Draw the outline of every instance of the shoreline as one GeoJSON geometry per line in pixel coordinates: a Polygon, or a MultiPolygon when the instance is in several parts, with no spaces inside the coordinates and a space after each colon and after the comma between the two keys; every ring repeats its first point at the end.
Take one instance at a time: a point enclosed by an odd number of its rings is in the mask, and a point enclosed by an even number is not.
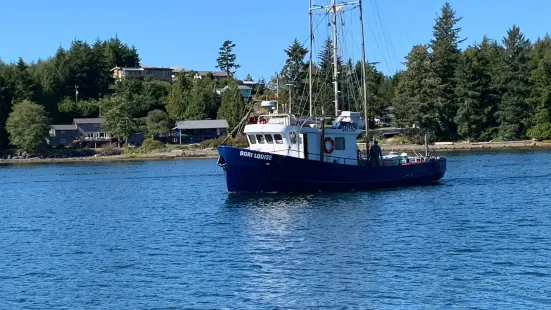
{"type": "MultiPolygon", "coordinates": [[[[218,157],[217,149],[199,149],[195,150],[143,153],[133,153],[117,155],[108,155],[102,156],[98,155],[77,157],[49,158],[34,157],[30,158],[0,159],[0,166],[9,165],[46,164],[69,163],[117,162],[118,161],[151,161],[174,160],[199,159],[213,159],[218,157]]],[[[509,142],[449,143],[442,143],[429,145],[429,152],[444,152],[448,153],[474,151],[516,151],[551,150],[551,142],[522,141],[513,141],[509,142]]],[[[415,144],[379,144],[385,153],[390,151],[411,153],[413,151],[420,153],[424,152],[424,146],[415,144]]],[[[358,146],[361,151],[365,151],[365,143],[358,143],[358,146]]]]}
{"type": "Polygon", "coordinates": [[[4,159],[0,159],[0,166],[5,165],[21,165],[44,164],[73,163],[85,163],[108,162],[139,161],[152,161],[175,160],[204,159],[213,159],[218,157],[216,150],[196,150],[198,151],[156,152],[141,154],[134,154],[108,155],[100,156],[100,155],[76,157],[50,158],[33,157],[29,158],[4,159]]]}
{"type": "MultiPolygon", "coordinates": [[[[460,142],[456,143],[450,142],[443,142],[429,145],[429,152],[454,152],[477,151],[502,151],[527,150],[525,151],[534,150],[551,150],[551,142],[540,142],[527,140],[525,141],[495,142],[460,142]]],[[[381,143],[380,145],[384,152],[388,152],[392,151],[409,153],[413,151],[418,152],[424,152],[425,148],[424,145],[412,144],[385,144],[381,143]]],[[[365,143],[357,143],[360,150],[365,151],[365,143]]]]}

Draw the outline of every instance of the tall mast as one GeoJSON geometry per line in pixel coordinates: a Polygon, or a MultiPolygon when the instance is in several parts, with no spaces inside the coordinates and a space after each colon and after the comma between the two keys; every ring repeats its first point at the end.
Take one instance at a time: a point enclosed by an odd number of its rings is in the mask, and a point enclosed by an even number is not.
{"type": "Polygon", "coordinates": [[[312,90],[313,86],[312,82],[313,54],[312,56],[313,44],[313,21],[312,10],[313,0],[310,0],[309,16],[310,24],[310,39],[309,60],[309,117],[313,117],[313,105],[312,90]]]}
{"type": "MultiPolygon", "coordinates": [[[[312,6],[312,0],[310,0],[310,26],[311,32],[310,36],[311,42],[311,50],[313,37],[312,32],[312,10],[323,9],[332,14],[333,45],[333,73],[334,95],[335,112],[335,116],[338,116],[339,101],[338,100],[338,72],[338,49],[337,42],[338,38],[337,27],[337,12],[341,10],[344,6],[360,4],[361,8],[361,1],[341,2],[337,4],[338,0],[331,0],[331,4],[327,6],[319,5],[312,6]]],[[[312,62],[312,51],[310,51],[310,65],[312,62]]],[[[362,26],[362,44],[363,42],[363,24],[362,26]]],[[[322,107],[322,115],[323,113],[323,104],[322,107]]],[[[311,66],[310,68],[310,76],[311,74],[311,66]]],[[[311,90],[311,83],[310,88],[311,90]]]]}
{"type": "Polygon", "coordinates": [[[363,95],[364,115],[365,126],[366,140],[367,138],[367,133],[369,121],[368,122],[367,101],[367,97],[366,74],[365,43],[364,32],[363,15],[362,0],[359,0],[360,19],[361,31],[361,38],[362,60],[361,64],[362,70],[363,95]]]}
{"type": "Polygon", "coordinates": [[[333,15],[333,20],[332,24],[333,32],[333,74],[334,94],[335,116],[338,116],[338,107],[339,109],[338,102],[338,59],[337,36],[337,9],[336,0],[331,0],[331,6],[330,10],[332,11],[333,15]]]}

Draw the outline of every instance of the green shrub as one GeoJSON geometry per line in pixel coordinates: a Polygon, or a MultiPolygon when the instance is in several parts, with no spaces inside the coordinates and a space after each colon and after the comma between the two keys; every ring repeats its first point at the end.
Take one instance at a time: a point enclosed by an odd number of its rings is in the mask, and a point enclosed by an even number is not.
{"type": "Polygon", "coordinates": [[[166,146],[162,142],[148,138],[149,139],[145,139],[140,147],[140,150],[148,152],[164,149],[166,146]]]}
{"type": "Polygon", "coordinates": [[[214,148],[221,144],[223,141],[225,145],[229,146],[242,147],[246,147],[249,145],[246,136],[242,135],[244,136],[239,136],[235,138],[229,138],[225,141],[226,137],[222,136],[216,139],[214,139],[206,140],[200,143],[200,148],[214,148]]]}
{"type": "Polygon", "coordinates": [[[120,155],[122,154],[122,150],[119,148],[109,145],[108,145],[103,148],[97,151],[96,154],[100,156],[107,156],[120,155]]]}
{"type": "Polygon", "coordinates": [[[381,140],[381,144],[419,144],[420,142],[420,137],[417,135],[398,134],[400,135],[397,135],[387,139],[381,140]]]}

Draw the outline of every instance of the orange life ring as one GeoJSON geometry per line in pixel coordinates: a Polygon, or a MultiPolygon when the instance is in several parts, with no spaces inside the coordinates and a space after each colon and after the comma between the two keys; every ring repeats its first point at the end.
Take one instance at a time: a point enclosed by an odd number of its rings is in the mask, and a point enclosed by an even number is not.
{"type": "Polygon", "coordinates": [[[335,144],[334,140],[330,137],[326,137],[324,140],[324,151],[329,154],[333,152],[335,148],[335,144]],[[331,145],[329,149],[327,147],[327,142],[330,142],[331,145]]]}

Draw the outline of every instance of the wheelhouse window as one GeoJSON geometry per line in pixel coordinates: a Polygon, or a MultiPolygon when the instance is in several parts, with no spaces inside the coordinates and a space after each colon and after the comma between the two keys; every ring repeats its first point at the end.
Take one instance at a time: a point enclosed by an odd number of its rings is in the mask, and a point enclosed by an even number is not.
{"type": "Polygon", "coordinates": [[[267,143],[269,144],[273,144],[273,138],[271,134],[266,134],[265,137],[267,143]]]}
{"type": "Polygon", "coordinates": [[[276,143],[279,144],[283,144],[283,139],[281,135],[279,134],[274,134],[274,138],[276,143]]]}
{"type": "Polygon", "coordinates": [[[290,141],[292,144],[296,144],[298,139],[297,140],[297,136],[296,132],[291,132],[290,134],[289,132],[289,137],[290,141]]]}
{"type": "Polygon", "coordinates": [[[251,144],[256,144],[256,139],[254,135],[248,135],[250,145],[251,144]]]}
{"type": "Polygon", "coordinates": [[[336,137],[335,140],[335,150],[345,150],[345,138],[343,137],[336,137]]]}
{"type": "Polygon", "coordinates": [[[259,144],[265,144],[265,139],[263,135],[261,134],[257,134],[256,137],[259,144]]]}

